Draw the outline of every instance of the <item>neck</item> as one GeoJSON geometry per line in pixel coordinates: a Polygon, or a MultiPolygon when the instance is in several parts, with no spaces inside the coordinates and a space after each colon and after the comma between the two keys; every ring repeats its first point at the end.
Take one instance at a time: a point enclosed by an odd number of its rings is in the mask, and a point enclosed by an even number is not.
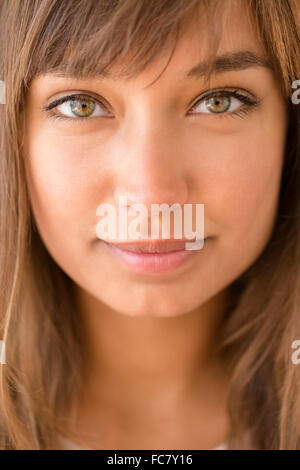
{"type": "Polygon", "coordinates": [[[84,364],[89,364],[84,369],[85,397],[89,396],[89,400],[108,400],[124,407],[136,406],[141,402],[149,402],[156,406],[156,400],[161,402],[164,396],[169,403],[176,403],[191,396],[196,391],[206,393],[210,382],[220,383],[225,379],[220,360],[216,353],[218,342],[218,328],[227,309],[229,296],[228,291],[223,291],[196,310],[169,318],[144,316],[138,318],[124,315],[112,310],[80,288],[76,292],[82,319],[82,325],[84,364]]]}

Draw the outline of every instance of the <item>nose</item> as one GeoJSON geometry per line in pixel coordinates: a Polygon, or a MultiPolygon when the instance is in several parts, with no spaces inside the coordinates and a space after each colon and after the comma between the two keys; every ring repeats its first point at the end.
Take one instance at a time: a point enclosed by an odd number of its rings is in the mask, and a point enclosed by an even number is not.
{"type": "Polygon", "coordinates": [[[120,138],[118,146],[119,157],[117,158],[118,166],[115,173],[115,184],[114,197],[117,205],[120,196],[126,196],[128,206],[135,203],[144,204],[149,211],[151,204],[166,204],[171,205],[175,203],[182,205],[187,202],[188,194],[187,176],[185,172],[185,156],[176,135],[176,130],[166,123],[160,124],[157,119],[154,125],[153,123],[135,125],[131,130],[127,129],[120,138]]]}

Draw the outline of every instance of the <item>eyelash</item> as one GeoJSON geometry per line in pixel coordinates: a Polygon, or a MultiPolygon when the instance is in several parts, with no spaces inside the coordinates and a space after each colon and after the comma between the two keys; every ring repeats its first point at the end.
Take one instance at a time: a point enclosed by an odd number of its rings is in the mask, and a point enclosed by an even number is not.
{"type": "Polygon", "coordinates": [[[88,100],[94,102],[95,104],[99,104],[104,108],[106,108],[105,105],[95,98],[89,95],[81,94],[74,94],[65,96],[59,98],[53,102],[49,105],[44,107],[42,107],[42,112],[43,111],[52,118],[68,121],[78,122],[84,119],[88,119],[90,117],[80,117],[76,118],[76,117],[72,118],[64,116],[62,116],[52,111],[55,108],[61,104],[62,104],[69,101],[78,99],[79,100],[88,100]]]}
{"type": "Polygon", "coordinates": [[[258,99],[250,98],[248,95],[240,93],[237,89],[232,89],[224,88],[208,92],[202,95],[193,103],[191,108],[192,110],[198,105],[202,102],[209,98],[224,97],[233,97],[237,99],[243,103],[246,107],[239,107],[236,111],[219,113],[206,113],[206,116],[212,115],[221,118],[225,118],[229,117],[233,118],[238,117],[242,118],[253,110],[259,106],[261,101],[258,99]]]}
{"type": "MultiPolygon", "coordinates": [[[[201,113],[191,114],[192,116],[205,114],[207,116],[212,115],[219,118],[233,117],[240,117],[242,118],[254,109],[260,104],[260,100],[256,99],[251,99],[248,95],[240,93],[238,90],[229,90],[228,88],[224,88],[208,92],[203,95],[193,103],[191,108],[192,110],[203,101],[210,98],[223,97],[234,97],[246,105],[246,107],[241,107],[236,110],[237,111],[216,113],[201,113]]],[[[90,117],[84,117],[72,118],[60,115],[52,111],[53,109],[62,104],[73,99],[89,100],[106,108],[106,106],[96,99],[91,96],[83,94],[74,94],[59,98],[49,105],[41,108],[42,110],[53,118],[68,121],[79,122],[90,117]]],[[[105,118],[110,116],[101,116],[105,118]]]]}

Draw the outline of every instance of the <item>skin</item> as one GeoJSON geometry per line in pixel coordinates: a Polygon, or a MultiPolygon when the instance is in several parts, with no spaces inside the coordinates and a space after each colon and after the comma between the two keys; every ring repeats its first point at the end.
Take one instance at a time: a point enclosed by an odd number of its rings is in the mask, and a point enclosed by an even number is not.
{"type": "MultiPolygon", "coordinates": [[[[210,448],[226,441],[228,433],[226,402],[228,381],[219,357],[214,354],[217,330],[228,305],[230,286],[260,255],[271,235],[276,213],[282,168],[287,124],[285,103],[271,70],[266,67],[253,67],[213,75],[208,88],[203,78],[187,79],[183,73],[201,60],[206,60],[209,45],[205,25],[191,26],[181,39],[165,72],[152,86],[146,88],[159,74],[165,62],[160,57],[138,77],[131,80],[94,79],[77,81],[47,74],[35,77],[28,92],[24,133],[28,185],[35,218],[42,238],[50,254],[74,282],[81,315],[86,369],[84,392],[73,409],[71,422],[91,448],[145,449],[150,448],[210,448]],[[196,202],[205,204],[205,234],[214,236],[212,243],[196,253],[192,260],[174,273],[151,276],[130,271],[96,238],[95,231],[98,219],[95,215],[98,204],[108,202],[117,205],[118,197],[124,194],[131,203],[141,202],[150,207],[152,202],[182,204],[196,202]],[[71,92],[82,92],[103,97],[114,119],[95,117],[62,121],[46,116],[40,108],[71,92]],[[243,116],[202,113],[197,107],[192,116],[187,113],[195,99],[206,91],[229,86],[259,100],[259,105],[243,116]]],[[[229,7],[224,12],[225,26],[218,54],[243,50],[252,51],[262,58],[265,52],[239,2],[228,2],[229,7]]]]}

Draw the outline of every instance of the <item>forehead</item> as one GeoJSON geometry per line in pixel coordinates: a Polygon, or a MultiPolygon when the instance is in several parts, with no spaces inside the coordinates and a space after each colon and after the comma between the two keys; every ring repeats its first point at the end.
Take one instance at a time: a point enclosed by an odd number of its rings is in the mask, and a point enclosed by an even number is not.
{"type": "MultiPolygon", "coordinates": [[[[212,48],[215,44],[217,48],[214,55],[222,57],[243,51],[247,51],[263,59],[261,65],[268,66],[267,54],[260,40],[251,15],[251,11],[244,0],[222,0],[219,8],[215,11],[215,15],[209,15],[203,7],[198,9],[198,14],[193,17],[192,21],[188,20],[188,26],[183,19],[183,27],[180,31],[176,45],[172,53],[170,49],[163,50],[156,58],[154,62],[148,65],[144,75],[156,77],[165,67],[173,78],[184,78],[191,77],[198,78],[201,74],[185,73],[191,70],[191,64],[203,64],[203,74],[212,54],[212,48]]],[[[102,78],[106,78],[113,81],[123,79],[122,72],[127,70],[126,65],[129,61],[125,59],[120,63],[116,62],[102,78]]],[[[143,80],[143,72],[137,78],[143,80]]],[[[249,54],[248,59],[252,60],[249,54]]]]}
{"type": "MultiPolygon", "coordinates": [[[[183,20],[183,27],[180,32],[176,46],[171,55],[169,50],[165,49],[136,78],[124,78],[123,70],[126,77],[126,58],[120,62],[116,61],[105,73],[95,73],[95,77],[89,76],[87,80],[90,84],[93,80],[104,82],[108,84],[122,81],[126,82],[134,80],[135,84],[142,88],[146,88],[152,85],[163,73],[166,81],[170,78],[174,81],[182,81],[188,79],[198,79],[205,75],[209,64],[208,60],[211,56],[214,39],[218,38],[218,46],[215,52],[216,57],[215,68],[218,73],[223,71],[244,69],[255,64],[271,68],[264,49],[259,39],[252,20],[251,15],[246,3],[242,0],[222,0],[221,8],[216,11],[216,15],[208,16],[206,11],[202,8],[199,9],[198,14],[188,21],[188,26],[183,20]]],[[[41,80],[46,84],[56,79],[56,83],[69,84],[76,84],[77,78],[66,73],[63,67],[59,66],[56,70],[37,77],[33,82],[41,80]]],[[[81,84],[86,80],[78,79],[81,84]]]]}

